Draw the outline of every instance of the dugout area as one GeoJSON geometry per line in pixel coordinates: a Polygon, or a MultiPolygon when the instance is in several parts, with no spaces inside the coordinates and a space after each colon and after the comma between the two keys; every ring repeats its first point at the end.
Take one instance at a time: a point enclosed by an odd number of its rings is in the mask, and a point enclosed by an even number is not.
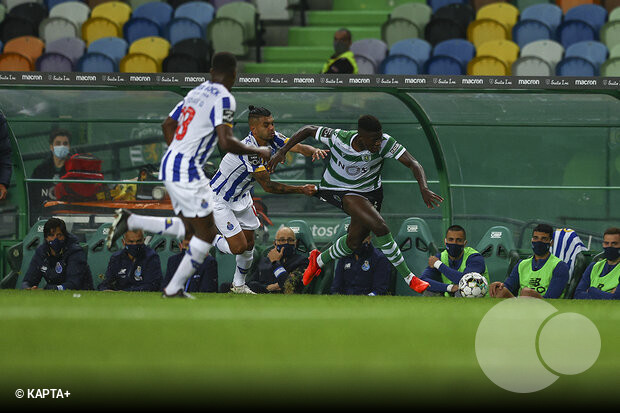
{"type": "MultiPolygon", "coordinates": [[[[443,233],[452,222],[466,227],[470,246],[477,247],[500,231],[506,244],[493,250],[498,267],[495,278],[502,280],[516,254],[526,254],[532,228],[540,221],[576,230],[590,250],[588,261],[601,249],[602,232],[609,226],[616,226],[619,218],[616,205],[620,199],[620,95],[617,90],[498,90],[490,89],[305,88],[274,85],[270,87],[240,87],[232,89],[237,101],[235,136],[240,139],[248,135],[247,106],[266,106],[274,115],[277,131],[289,136],[306,123],[354,130],[358,116],[369,113],[380,118],[385,132],[395,137],[424,167],[431,189],[446,199],[440,209],[430,210],[424,206],[412,176],[398,161],[386,161],[383,173],[384,197],[382,213],[412,264],[413,270],[421,271],[425,256],[443,245],[443,233]]],[[[71,232],[78,234],[91,257],[97,257],[105,224],[111,221],[113,210],[120,204],[139,212],[166,215],[172,211],[163,201],[148,199],[158,182],[146,182],[131,189],[124,180],[137,178],[142,168],[157,167],[165,150],[160,124],[190,88],[161,85],[105,87],[1,85],[0,106],[11,128],[14,165],[8,200],[0,204],[0,267],[4,288],[11,288],[29,254],[25,239],[37,232],[37,222],[50,216],[64,217],[71,232]],[[34,169],[49,152],[49,132],[59,127],[71,131],[73,152],[91,153],[101,159],[104,182],[111,191],[97,200],[46,204],[42,209],[30,204],[29,190],[38,183],[30,178],[34,169]]],[[[264,248],[270,245],[279,225],[302,219],[300,238],[321,248],[333,241],[347,215],[328,204],[301,196],[265,194],[258,185],[254,195],[261,199],[268,222],[267,231],[259,234],[258,244],[264,248]]],[[[291,154],[271,179],[294,184],[319,182],[325,163],[313,163],[297,154],[291,154]]],[[[174,242],[156,239],[163,255],[174,253],[174,242]]],[[[216,149],[208,170],[215,170],[221,156],[216,149]]],[[[316,286],[311,292],[325,292],[326,285],[316,286]]]]}

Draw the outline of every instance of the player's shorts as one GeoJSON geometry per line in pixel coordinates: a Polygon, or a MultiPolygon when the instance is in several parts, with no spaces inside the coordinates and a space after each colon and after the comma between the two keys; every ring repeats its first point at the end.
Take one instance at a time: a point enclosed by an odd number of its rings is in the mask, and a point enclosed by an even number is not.
{"type": "Polygon", "coordinates": [[[239,233],[243,230],[255,230],[259,228],[261,224],[254,207],[251,196],[249,195],[234,203],[230,203],[225,201],[218,197],[214,197],[214,208],[213,210],[215,223],[219,231],[225,238],[229,238],[239,233]]]}
{"type": "Polygon", "coordinates": [[[213,193],[208,181],[204,180],[200,180],[196,182],[186,183],[164,181],[164,184],[170,197],[175,214],[181,214],[185,217],[191,218],[196,217],[205,217],[213,212],[213,193]]]}
{"type": "Polygon", "coordinates": [[[351,190],[337,190],[319,189],[315,195],[320,199],[344,211],[342,200],[344,196],[349,195],[360,196],[368,200],[376,210],[380,212],[383,198],[383,192],[382,187],[369,192],[362,192],[351,190]]]}

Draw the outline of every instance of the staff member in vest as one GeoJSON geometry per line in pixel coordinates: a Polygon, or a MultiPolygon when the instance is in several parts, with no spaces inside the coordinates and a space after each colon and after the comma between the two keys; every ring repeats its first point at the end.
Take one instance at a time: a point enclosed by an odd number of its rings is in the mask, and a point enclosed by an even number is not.
{"type": "Polygon", "coordinates": [[[98,287],[99,290],[132,291],[160,291],[163,278],[159,256],[154,250],[144,244],[144,236],[141,230],[127,231],[124,235],[123,240],[124,248],[114,253],[110,258],[107,270],[104,279],[98,287]]]}
{"type": "Polygon", "coordinates": [[[334,37],[334,50],[335,52],[324,65],[321,73],[334,74],[357,74],[358,70],[356,62],[354,58],[354,54],[349,50],[352,43],[351,31],[343,28],[335,32],[334,37]]]}
{"type": "Polygon", "coordinates": [[[430,284],[428,289],[429,293],[443,293],[447,296],[454,295],[458,290],[458,284],[463,275],[472,272],[476,272],[482,275],[489,281],[488,273],[484,259],[480,253],[473,248],[466,246],[467,242],[465,229],[459,225],[452,225],[447,230],[444,242],[446,246],[446,250],[439,254],[429,257],[428,266],[421,275],[422,279],[430,284]]]}
{"type": "Polygon", "coordinates": [[[620,281],[620,267],[618,264],[620,261],[620,228],[612,227],[605,231],[603,239],[603,246],[605,258],[606,259],[591,263],[584,272],[574,294],[574,299],[620,299],[620,291],[617,287],[620,281]]]}
{"type": "Polygon", "coordinates": [[[503,284],[499,282],[492,283],[489,288],[489,296],[500,298],[510,298],[518,295],[539,298],[561,298],[569,278],[569,268],[567,264],[557,257],[551,254],[550,249],[553,241],[553,228],[546,224],[539,224],[534,228],[531,241],[534,254],[533,257],[519,261],[503,284]]]}
{"type": "Polygon", "coordinates": [[[44,224],[43,233],[45,242],[38,246],[30,263],[22,284],[22,289],[36,290],[42,278],[46,281],[45,290],[93,290],[93,282],[91,273],[84,250],[79,244],[78,239],[67,231],[65,222],[58,218],[51,218],[44,224]]]}

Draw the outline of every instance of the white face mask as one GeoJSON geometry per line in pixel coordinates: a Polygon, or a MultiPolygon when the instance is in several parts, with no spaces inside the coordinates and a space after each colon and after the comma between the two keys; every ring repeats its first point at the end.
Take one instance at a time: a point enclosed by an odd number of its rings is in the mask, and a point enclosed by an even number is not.
{"type": "Polygon", "coordinates": [[[64,159],[69,155],[70,150],[68,146],[62,145],[58,145],[60,146],[54,146],[53,149],[54,154],[57,158],[64,159]]]}

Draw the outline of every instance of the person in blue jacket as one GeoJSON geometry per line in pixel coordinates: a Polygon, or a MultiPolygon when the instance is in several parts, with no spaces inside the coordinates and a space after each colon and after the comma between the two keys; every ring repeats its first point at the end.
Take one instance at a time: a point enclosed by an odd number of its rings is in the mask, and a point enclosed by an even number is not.
{"type": "Polygon", "coordinates": [[[105,276],[98,289],[105,291],[113,290],[118,291],[160,291],[162,280],[162,273],[159,255],[151,248],[144,244],[144,233],[140,230],[128,231],[124,234],[123,241],[124,248],[114,253],[110,258],[105,276]]]}
{"type": "Polygon", "coordinates": [[[24,289],[35,290],[43,278],[47,282],[43,289],[50,290],[93,290],[92,274],[88,265],[85,252],[79,244],[78,239],[67,231],[65,222],[58,218],[51,218],[44,224],[43,233],[45,242],[38,246],[28,268],[21,287],[24,289]]]}
{"type": "Polygon", "coordinates": [[[620,299],[620,289],[617,288],[620,280],[620,248],[620,228],[612,227],[605,231],[603,239],[603,246],[605,259],[597,262],[593,262],[586,268],[572,298],[579,299],[620,299]]]}
{"type": "MultiPolygon", "coordinates": [[[[217,262],[213,256],[208,255],[205,260],[192,276],[187,281],[185,287],[185,292],[218,292],[218,267],[217,262]]],[[[173,256],[168,259],[166,273],[163,284],[164,286],[169,283],[187,250],[189,242],[188,240],[184,240],[178,244],[182,252],[173,256]]]]}

